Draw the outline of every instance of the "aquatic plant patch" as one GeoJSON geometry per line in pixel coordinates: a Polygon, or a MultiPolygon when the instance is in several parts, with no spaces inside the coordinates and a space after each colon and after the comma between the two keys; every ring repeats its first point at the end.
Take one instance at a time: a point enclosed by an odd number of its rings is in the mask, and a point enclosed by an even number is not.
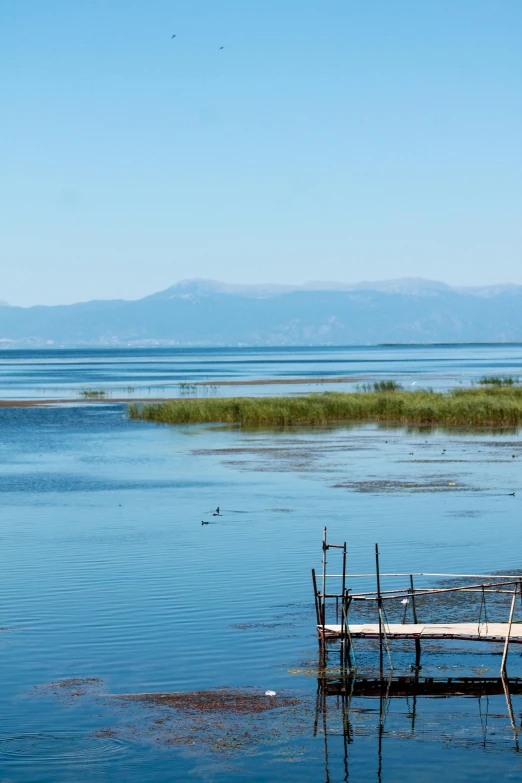
{"type": "Polygon", "coordinates": [[[156,403],[128,405],[130,418],[163,423],[177,424],[198,423],[231,423],[252,426],[312,426],[347,421],[374,421],[418,424],[473,427],[484,426],[516,426],[522,423],[522,386],[495,386],[454,390],[448,392],[414,391],[399,391],[328,392],[297,397],[178,399],[156,403]]]}

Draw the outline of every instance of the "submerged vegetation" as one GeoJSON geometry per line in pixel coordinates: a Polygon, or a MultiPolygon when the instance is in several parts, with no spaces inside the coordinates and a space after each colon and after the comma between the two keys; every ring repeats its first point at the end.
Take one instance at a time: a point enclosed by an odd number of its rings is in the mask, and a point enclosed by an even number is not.
{"type": "Polygon", "coordinates": [[[79,395],[87,399],[92,398],[102,398],[106,396],[106,392],[104,390],[84,389],[85,390],[80,390],[79,395]]]}
{"type": "Polygon", "coordinates": [[[396,391],[404,389],[401,384],[395,381],[391,380],[384,380],[382,381],[377,381],[372,384],[368,383],[357,386],[357,390],[365,392],[376,391],[374,392],[396,391]]]}
{"type": "Polygon", "coordinates": [[[492,385],[478,388],[456,389],[446,392],[394,390],[390,391],[328,392],[297,396],[252,398],[248,397],[202,399],[176,399],[158,403],[129,404],[130,418],[174,424],[195,423],[235,423],[260,426],[317,425],[347,421],[372,421],[455,426],[514,426],[522,424],[522,385],[492,385]]]}
{"type": "Polygon", "coordinates": [[[512,386],[519,383],[519,379],[512,376],[484,376],[479,380],[479,384],[484,385],[495,386],[499,387],[504,386],[512,386]]]}

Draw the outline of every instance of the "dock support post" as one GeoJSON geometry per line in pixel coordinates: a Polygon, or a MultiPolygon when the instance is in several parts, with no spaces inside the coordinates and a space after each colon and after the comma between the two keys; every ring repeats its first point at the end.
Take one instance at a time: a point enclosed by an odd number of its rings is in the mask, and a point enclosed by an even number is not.
{"type": "Polygon", "coordinates": [[[504,673],[502,676],[502,683],[506,700],[508,711],[509,718],[510,722],[513,732],[516,750],[519,753],[518,732],[515,721],[514,716],[512,705],[511,696],[509,690],[509,682],[507,678],[504,673]]]}
{"type": "Polygon", "coordinates": [[[357,667],[355,652],[349,626],[349,621],[348,621],[350,605],[352,600],[349,589],[346,589],[345,618],[346,616],[345,624],[347,651],[347,660],[349,664],[350,673],[353,674],[357,667]]]}
{"type": "Polygon", "coordinates": [[[376,569],[378,607],[379,621],[379,667],[381,680],[383,676],[383,638],[382,615],[382,602],[380,586],[379,557],[379,552],[378,545],[376,542],[375,547],[376,569]]]}
{"type": "MultiPolygon", "coordinates": [[[[418,620],[416,608],[415,596],[414,589],[413,577],[410,573],[410,585],[412,605],[413,616],[414,624],[418,624],[418,620]]],[[[417,671],[420,669],[421,647],[420,638],[415,638],[415,650],[416,654],[415,659],[415,667],[417,671]]]]}
{"type": "Polygon", "coordinates": [[[318,628],[321,625],[320,612],[319,595],[318,597],[317,583],[316,578],[315,569],[312,568],[312,579],[314,591],[314,596],[316,615],[316,620],[318,628]]]}
{"type": "Polygon", "coordinates": [[[344,674],[346,670],[347,653],[346,646],[347,627],[346,598],[346,541],[343,546],[343,556],[342,579],[341,602],[341,663],[342,673],[344,674]]]}
{"type": "Polygon", "coordinates": [[[326,633],[325,631],[326,619],[325,615],[326,611],[326,567],[327,563],[326,558],[326,553],[328,548],[327,541],[327,529],[325,525],[323,529],[323,547],[322,570],[322,588],[321,611],[321,620],[322,630],[321,647],[322,667],[326,668],[326,633]]]}
{"type": "Polygon", "coordinates": [[[516,600],[517,592],[519,588],[519,584],[515,584],[513,592],[513,596],[511,604],[510,613],[508,623],[508,631],[506,637],[504,649],[502,659],[501,668],[500,672],[503,677],[506,673],[506,665],[508,650],[509,641],[511,630],[512,623],[516,600]]]}

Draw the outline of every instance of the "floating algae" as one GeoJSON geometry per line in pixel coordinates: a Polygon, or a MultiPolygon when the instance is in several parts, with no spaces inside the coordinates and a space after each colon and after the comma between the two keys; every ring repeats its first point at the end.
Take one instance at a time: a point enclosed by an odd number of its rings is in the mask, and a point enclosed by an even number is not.
{"type": "Polygon", "coordinates": [[[45,695],[49,693],[65,702],[81,697],[94,697],[112,725],[103,726],[91,734],[96,738],[115,738],[121,741],[160,745],[166,747],[189,747],[199,754],[203,752],[229,755],[252,753],[258,748],[276,744],[283,754],[288,743],[309,733],[313,705],[310,700],[283,694],[267,695],[264,690],[252,688],[219,688],[199,691],[116,694],[103,693],[103,681],[97,678],[71,678],[35,687],[32,695],[45,695]],[[120,716],[115,722],[115,707],[120,716]]]}
{"type": "Polygon", "coordinates": [[[67,700],[101,693],[103,682],[100,678],[89,677],[87,678],[68,678],[45,684],[34,687],[32,695],[37,696],[51,695],[63,700],[67,700]]]}

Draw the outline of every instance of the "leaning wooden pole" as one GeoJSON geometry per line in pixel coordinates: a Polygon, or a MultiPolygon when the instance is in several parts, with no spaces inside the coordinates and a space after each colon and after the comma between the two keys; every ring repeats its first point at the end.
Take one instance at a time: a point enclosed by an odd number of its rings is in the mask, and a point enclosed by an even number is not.
{"type": "Polygon", "coordinates": [[[318,628],[321,624],[320,611],[319,599],[317,587],[317,583],[316,578],[315,569],[312,568],[312,579],[314,592],[314,596],[316,615],[316,621],[318,628]]]}
{"type": "MultiPolygon", "coordinates": [[[[418,620],[416,608],[415,593],[414,589],[413,576],[414,575],[410,574],[410,582],[411,596],[413,616],[414,624],[418,624],[418,620]]],[[[420,668],[421,648],[420,638],[415,638],[415,649],[416,655],[415,662],[415,666],[417,670],[420,668]]]]}
{"type": "Polygon", "coordinates": [[[323,529],[323,546],[322,569],[322,588],[321,611],[322,634],[321,647],[323,659],[323,668],[326,664],[325,656],[326,652],[326,631],[325,627],[326,623],[326,569],[327,562],[326,560],[327,544],[327,529],[325,525],[323,529]]]}
{"type": "Polygon", "coordinates": [[[506,676],[504,674],[501,678],[507,705],[509,718],[513,732],[516,750],[519,753],[518,736],[518,729],[516,725],[513,710],[510,692],[509,691],[509,682],[506,676]]]}
{"type": "Polygon", "coordinates": [[[510,613],[508,623],[508,627],[502,659],[501,667],[500,671],[502,677],[506,672],[506,666],[508,650],[510,636],[512,623],[516,600],[517,592],[520,588],[520,585],[515,585],[510,609],[510,613]]]}
{"type": "Polygon", "coordinates": [[[346,642],[347,630],[346,625],[347,621],[346,614],[346,559],[347,555],[346,546],[346,541],[343,546],[343,556],[342,579],[341,606],[341,664],[343,671],[346,669],[346,642]]]}
{"type": "Polygon", "coordinates": [[[383,638],[382,615],[382,604],[380,584],[379,557],[379,553],[378,544],[375,544],[376,571],[377,589],[377,597],[379,620],[379,666],[381,679],[383,676],[383,638]]]}

